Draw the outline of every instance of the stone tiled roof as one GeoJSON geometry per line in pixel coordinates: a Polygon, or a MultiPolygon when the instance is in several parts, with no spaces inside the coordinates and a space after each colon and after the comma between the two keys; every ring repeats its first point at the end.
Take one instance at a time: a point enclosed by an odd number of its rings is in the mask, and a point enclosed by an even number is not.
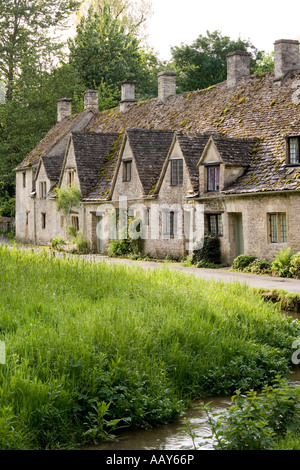
{"type": "MultiPolygon", "coordinates": [[[[50,152],[56,144],[57,144],[65,137],[87,116],[92,112],[90,110],[86,110],[86,111],[66,118],[55,124],[54,126],[37,145],[16,168],[16,171],[38,163],[40,158],[50,152]]],[[[64,156],[66,145],[61,146],[59,156],[62,157],[64,156]]],[[[58,156],[57,152],[55,156],[58,156]]]]}
{"type": "MultiPolygon", "coordinates": [[[[218,149],[228,164],[245,164],[245,172],[236,182],[226,189],[227,193],[242,193],[289,190],[300,190],[300,167],[287,166],[285,162],[286,148],[286,137],[293,135],[300,135],[300,70],[287,73],[282,81],[274,81],[274,73],[260,74],[241,79],[235,88],[228,88],[226,81],[204,90],[200,90],[169,97],[163,102],[157,98],[134,104],[125,112],[120,112],[120,107],[95,114],[84,129],[92,135],[99,133],[109,133],[118,134],[128,129],[137,129],[145,131],[167,131],[167,135],[172,132],[187,134],[220,134],[227,138],[238,139],[230,149],[228,144],[234,141],[217,141],[218,149]],[[244,144],[240,143],[239,139],[258,139],[250,157],[244,144]],[[245,155],[248,155],[246,166],[245,155]],[[242,162],[239,155],[243,155],[242,162]]],[[[83,112],[73,119],[69,118],[57,124],[26,158],[19,168],[32,164],[51,149],[55,143],[73,129],[74,122],[79,122],[83,115],[83,112]]],[[[114,157],[105,163],[104,177],[95,183],[95,193],[90,192],[86,197],[93,197],[108,193],[117,153],[113,151],[114,157]]],[[[190,150],[185,151],[193,185],[197,185],[197,177],[195,164],[196,158],[191,141],[186,136],[186,145],[191,144],[190,150]]],[[[154,167],[149,171],[139,169],[146,193],[157,175],[154,167]]],[[[84,185],[85,193],[94,181],[93,177],[88,177],[88,184],[84,185]]],[[[139,161],[146,161],[144,156],[139,161]]],[[[136,144],[142,146],[141,142],[136,144]]]]}
{"type": "Polygon", "coordinates": [[[285,165],[285,157],[286,149],[285,138],[290,135],[300,135],[300,101],[298,97],[300,92],[300,70],[289,73],[282,81],[274,81],[274,73],[254,75],[243,79],[232,89],[227,87],[226,82],[220,83],[205,90],[201,90],[169,97],[165,102],[155,99],[135,104],[125,113],[120,113],[118,108],[95,115],[87,129],[99,132],[110,132],[133,127],[144,129],[171,130],[184,132],[207,133],[220,133],[225,136],[233,138],[257,138],[261,140],[253,155],[249,168],[243,176],[226,191],[236,193],[300,189],[300,167],[290,167],[285,165]]]}
{"type": "Polygon", "coordinates": [[[136,129],[129,129],[126,133],[134,156],[138,172],[145,195],[148,195],[152,191],[158,181],[161,171],[171,145],[175,133],[171,131],[136,129]]]}
{"type": "Polygon", "coordinates": [[[255,139],[242,139],[230,138],[220,135],[212,135],[212,139],[215,144],[218,151],[225,165],[230,166],[235,166],[248,167],[252,164],[253,156],[257,149],[259,144],[259,141],[255,139]]]}
{"type": "Polygon", "coordinates": [[[197,165],[208,141],[210,137],[210,134],[202,135],[204,134],[188,134],[181,132],[176,132],[176,135],[187,166],[188,168],[191,181],[194,191],[197,192],[199,188],[199,170],[197,165]]]}
{"type": "Polygon", "coordinates": [[[87,197],[91,191],[95,188],[103,174],[103,169],[108,162],[111,153],[114,145],[119,135],[118,133],[91,133],[82,132],[78,133],[72,133],[72,139],[73,143],[77,169],[81,192],[83,198],[87,197]]]}
{"type": "Polygon", "coordinates": [[[60,177],[61,171],[63,164],[63,155],[54,155],[52,156],[43,156],[42,159],[43,164],[47,175],[49,179],[50,180],[54,181],[58,181],[60,177]]]}

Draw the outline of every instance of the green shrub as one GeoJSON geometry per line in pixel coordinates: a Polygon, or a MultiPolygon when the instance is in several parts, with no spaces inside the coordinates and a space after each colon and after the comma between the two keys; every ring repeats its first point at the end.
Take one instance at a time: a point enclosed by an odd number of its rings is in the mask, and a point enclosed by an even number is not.
{"type": "Polygon", "coordinates": [[[264,450],[273,449],[279,439],[284,437],[290,433],[294,434],[300,431],[300,387],[290,387],[287,380],[283,379],[275,379],[273,386],[264,386],[260,394],[252,390],[243,395],[239,392],[233,397],[234,405],[227,409],[222,417],[215,419],[210,417],[209,422],[212,427],[213,434],[216,438],[215,450],[264,450]]]}
{"type": "Polygon", "coordinates": [[[270,273],[272,272],[271,265],[269,262],[263,259],[261,260],[257,259],[250,263],[250,265],[245,269],[249,272],[259,274],[265,274],[270,273]]]}
{"type": "Polygon", "coordinates": [[[66,244],[65,243],[65,242],[61,237],[57,237],[51,240],[51,245],[53,248],[57,248],[58,246],[66,244]]]}
{"type": "Polygon", "coordinates": [[[195,249],[193,252],[193,256],[192,260],[193,264],[197,264],[202,262],[211,263],[215,265],[221,263],[221,245],[220,238],[215,235],[205,235],[203,245],[200,249],[195,249]]]}
{"type": "Polygon", "coordinates": [[[297,279],[300,279],[300,252],[299,252],[292,257],[289,270],[291,274],[291,276],[297,279]]]}
{"type": "Polygon", "coordinates": [[[291,261],[294,255],[294,251],[289,247],[285,248],[283,248],[276,256],[273,262],[272,263],[272,271],[276,276],[283,277],[290,277],[293,275],[290,271],[291,263],[291,261]]]}
{"type": "Polygon", "coordinates": [[[108,247],[108,254],[111,256],[126,256],[134,254],[140,254],[142,250],[141,243],[141,237],[136,238],[138,234],[142,235],[143,226],[142,225],[142,220],[138,218],[132,218],[128,220],[127,226],[122,228],[120,235],[120,239],[116,240],[111,240],[108,247]]]}
{"type": "Polygon", "coordinates": [[[73,240],[73,242],[77,245],[78,251],[81,254],[87,254],[89,251],[89,247],[87,242],[84,238],[82,233],[79,230],[73,240]]]}
{"type": "Polygon", "coordinates": [[[233,269],[239,270],[243,270],[246,268],[257,259],[255,256],[247,254],[242,254],[235,258],[233,262],[233,269]]]}

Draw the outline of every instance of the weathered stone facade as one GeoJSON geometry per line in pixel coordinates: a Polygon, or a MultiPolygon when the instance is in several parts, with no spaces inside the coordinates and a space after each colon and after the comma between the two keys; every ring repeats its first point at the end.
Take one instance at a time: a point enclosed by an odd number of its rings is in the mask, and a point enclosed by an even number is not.
{"type": "Polygon", "coordinates": [[[18,240],[33,243],[46,243],[58,236],[64,237],[67,229],[61,215],[55,208],[55,189],[72,185],[79,188],[82,196],[80,207],[74,209],[72,214],[92,251],[105,253],[110,239],[117,234],[107,228],[114,209],[140,217],[145,223],[144,251],[154,257],[182,257],[191,253],[194,242],[201,239],[205,233],[216,233],[221,237],[222,262],[230,264],[239,253],[249,253],[270,260],[284,247],[289,246],[300,252],[299,224],[300,220],[300,92],[299,45],[297,41],[281,40],[275,42],[275,72],[250,76],[249,54],[239,51],[229,54],[227,59],[228,73],[227,81],[203,90],[176,95],[176,75],[172,72],[161,72],[158,77],[159,93],[157,98],[140,103],[135,102],[134,82],[123,82],[121,107],[99,113],[97,109],[98,93],[90,89],[85,95],[85,110],[76,116],[70,115],[70,101],[65,99],[58,103],[58,123],[16,169],[16,234],[18,240]]]}

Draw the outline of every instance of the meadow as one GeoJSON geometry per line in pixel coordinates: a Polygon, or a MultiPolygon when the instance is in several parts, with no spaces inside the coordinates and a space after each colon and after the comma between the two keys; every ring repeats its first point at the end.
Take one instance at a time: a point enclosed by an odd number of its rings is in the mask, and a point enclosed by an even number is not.
{"type": "Polygon", "coordinates": [[[110,437],[117,427],[145,428],[165,423],[178,417],[193,398],[208,396],[233,394],[236,390],[258,389],[278,376],[286,376],[291,366],[292,344],[300,335],[300,323],[282,315],[278,310],[244,285],[209,282],[162,268],[154,271],[102,263],[90,263],[77,259],[63,259],[1,246],[0,251],[0,340],[6,345],[6,364],[0,364],[0,449],[68,449],[81,447],[110,437]]]}

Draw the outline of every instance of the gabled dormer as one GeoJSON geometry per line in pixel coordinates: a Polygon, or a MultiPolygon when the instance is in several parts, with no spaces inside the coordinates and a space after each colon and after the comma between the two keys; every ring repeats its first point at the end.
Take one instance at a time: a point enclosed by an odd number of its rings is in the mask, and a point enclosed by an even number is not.
{"type": "Polygon", "coordinates": [[[202,154],[198,164],[199,170],[199,186],[200,194],[216,194],[229,187],[241,176],[245,173],[251,162],[255,145],[255,140],[249,139],[241,139],[229,138],[218,135],[212,135],[209,139],[202,154]]]}
{"type": "Polygon", "coordinates": [[[163,166],[159,181],[155,189],[155,193],[176,200],[184,199],[187,197],[194,197],[198,195],[199,185],[198,171],[197,164],[207,142],[209,137],[201,134],[188,134],[181,132],[175,132],[171,146],[163,166]]]}
{"type": "Polygon", "coordinates": [[[113,184],[112,200],[116,200],[121,196],[126,196],[128,199],[141,198],[152,196],[155,192],[160,173],[172,141],[173,135],[173,131],[135,129],[128,129],[125,134],[124,140],[120,152],[114,179],[113,184]]]}

